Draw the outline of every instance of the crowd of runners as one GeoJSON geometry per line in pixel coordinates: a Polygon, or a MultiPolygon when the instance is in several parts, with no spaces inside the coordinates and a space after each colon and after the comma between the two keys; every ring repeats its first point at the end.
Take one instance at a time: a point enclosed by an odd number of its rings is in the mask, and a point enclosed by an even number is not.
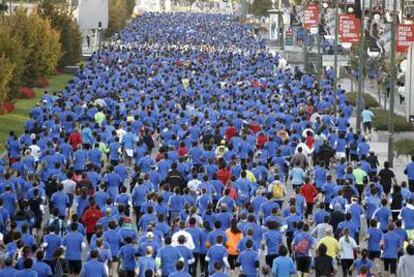
{"type": "Polygon", "coordinates": [[[414,233],[414,163],[407,164],[407,180],[397,180],[388,163],[381,164],[370,148],[368,136],[373,115],[368,108],[363,111],[365,134],[357,133],[350,124],[353,108],[342,88],[333,89],[329,79],[318,84],[313,77],[296,68],[279,64],[280,56],[266,53],[264,41],[256,37],[252,29],[227,16],[177,13],[173,14],[143,14],[120,33],[117,41],[92,56],[90,62],[78,72],[63,91],[46,93],[31,112],[22,137],[11,131],[7,141],[7,160],[0,167],[0,202],[1,276],[146,276],[178,277],[195,276],[304,276],[308,273],[318,276],[373,276],[384,275],[412,276],[414,269],[414,247],[411,243],[414,233]],[[333,113],[335,98],[338,105],[338,115],[333,113]]]}

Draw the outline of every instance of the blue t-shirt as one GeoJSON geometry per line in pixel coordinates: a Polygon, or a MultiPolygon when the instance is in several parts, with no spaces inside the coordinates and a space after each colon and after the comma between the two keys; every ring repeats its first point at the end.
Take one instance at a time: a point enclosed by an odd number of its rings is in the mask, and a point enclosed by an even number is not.
{"type": "Polygon", "coordinates": [[[176,264],[178,260],[182,258],[182,257],[179,251],[174,247],[168,245],[161,248],[159,250],[157,254],[157,257],[161,259],[161,268],[162,274],[163,276],[167,276],[172,273],[175,272],[176,268],[176,264]]]}
{"type": "Polygon", "coordinates": [[[84,243],[84,239],[83,235],[76,231],[70,233],[63,238],[62,243],[63,246],[66,247],[65,255],[65,259],[70,260],[74,260],[76,261],[81,260],[82,252],[82,244],[84,243]]]}
{"type": "Polygon", "coordinates": [[[61,238],[58,235],[54,234],[48,234],[43,237],[43,242],[47,244],[47,245],[45,248],[45,259],[43,260],[50,261],[53,259],[53,255],[55,252],[60,246],[62,242],[61,238]]]}
{"type": "Polygon", "coordinates": [[[267,247],[267,253],[268,255],[273,254],[279,254],[279,247],[282,242],[282,236],[280,232],[275,230],[270,230],[265,233],[264,232],[264,237],[267,247]]]}
{"type": "Polygon", "coordinates": [[[296,266],[292,259],[290,257],[284,256],[280,256],[273,260],[272,268],[272,272],[274,276],[290,276],[296,274],[296,266]]]}
{"type": "Polygon", "coordinates": [[[259,261],[259,257],[258,253],[250,249],[247,249],[239,254],[238,259],[237,257],[237,262],[240,263],[242,272],[248,277],[256,277],[258,274],[258,269],[257,265],[259,261]]]}
{"type": "Polygon", "coordinates": [[[228,256],[227,250],[224,246],[216,244],[217,245],[212,246],[207,252],[206,257],[208,257],[209,261],[209,268],[208,270],[210,274],[213,274],[215,272],[214,265],[217,262],[221,263],[223,268],[225,267],[224,263],[223,258],[228,256]]]}
{"type": "Polygon", "coordinates": [[[402,241],[401,237],[397,232],[393,231],[390,232],[383,235],[384,247],[383,257],[386,258],[393,259],[397,259],[398,257],[398,252],[402,245],[402,241]]]}
{"type": "Polygon", "coordinates": [[[126,271],[130,271],[135,270],[136,266],[136,261],[135,257],[138,251],[138,250],[131,245],[132,244],[128,244],[121,247],[118,253],[118,257],[120,258],[122,262],[121,264],[122,264],[121,268],[126,271]]]}
{"type": "Polygon", "coordinates": [[[52,276],[52,271],[50,266],[46,263],[42,261],[35,261],[33,265],[33,269],[37,272],[38,276],[39,277],[45,277],[52,276]]]}
{"type": "Polygon", "coordinates": [[[414,209],[409,207],[406,207],[402,208],[400,215],[404,224],[405,229],[410,230],[410,229],[414,229],[414,209]]]}
{"type": "Polygon", "coordinates": [[[108,276],[108,274],[104,264],[96,260],[91,260],[87,262],[86,262],[83,267],[81,276],[88,277],[100,276],[104,277],[108,276]]]}
{"type": "Polygon", "coordinates": [[[408,163],[404,172],[407,176],[408,180],[414,180],[414,162],[410,162],[409,165],[408,163]]]}
{"type": "Polygon", "coordinates": [[[139,273],[138,277],[144,277],[147,270],[150,270],[155,273],[157,269],[157,268],[155,260],[151,257],[146,257],[146,256],[145,257],[141,257],[138,259],[137,266],[138,270],[139,268],[139,273]]]}

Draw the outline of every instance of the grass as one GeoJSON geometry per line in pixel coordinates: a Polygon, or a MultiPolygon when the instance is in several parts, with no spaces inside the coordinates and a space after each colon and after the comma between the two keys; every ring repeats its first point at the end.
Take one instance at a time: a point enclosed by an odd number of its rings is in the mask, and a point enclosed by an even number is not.
{"type": "MultiPolygon", "coordinates": [[[[370,95],[371,94],[363,93],[362,96],[364,100],[365,105],[370,107],[373,108],[378,108],[379,106],[377,99],[370,95]]],[[[350,103],[354,106],[356,106],[357,93],[347,93],[347,98],[350,103]]]]}
{"type": "Polygon", "coordinates": [[[0,115],[0,153],[4,152],[5,148],[4,144],[6,141],[9,131],[14,130],[20,136],[24,131],[24,123],[27,119],[32,108],[37,104],[44,93],[45,90],[50,91],[55,91],[63,89],[66,85],[69,80],[74,76],[70,74],[61,74],[57,75],[54,75],[49,78],[50,85],[44,89],[35,88],[36,96],[31,99],[16,99],[15,108],[10,114],[0,115]]]}
{"type": "Polygon", "coordinates": [[[394,149],[398,156],[401,155],[406,155],[413,156],[414,154],[414,140],[410,139],[404,139],[394,142],[394,149]]]}
{"type": "MultiPolygon", "coordinates": [[[[372,110],[375,116],[374,119],[373,123],[373,127],[377,130],[385,131],[388,130],[388,113],[381,109],[374,109],[372,110]]],[[[406,118],[402,116],[395,114],[394,115],[394,128],[395,132],[401,132],[414,131],[414,127],[412,123],[407,122],[406,118]]]]}

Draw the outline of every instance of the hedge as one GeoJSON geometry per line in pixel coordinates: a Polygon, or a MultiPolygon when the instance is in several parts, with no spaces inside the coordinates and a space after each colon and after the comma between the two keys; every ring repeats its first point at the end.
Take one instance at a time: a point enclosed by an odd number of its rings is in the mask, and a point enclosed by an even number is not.
{"type": "MultiPolygon", "coordinates": [[[[373,122],[373,127],[377,130],[384,131],[388,130],[388,112],[381,109],[374,109],[372,110],[375,116],[373,122]]],[[[406,118],[402,116],[394,114],[394,130],[395,132],[399,132],[414,131],[414,127],[411,123],[407,122],[406,118]]]]}
{"type": "Polygon", "coordinates": [[[406,155],[413,156],[414,154],[414,140],[408,139],[404,139],[394,142],[394,149],[398,156],[399,155],[406,155]]]}
{"type": "MultiPolygon", "coordinates": [[[[363,93],[362,96],[364,100],[365,105],[370,107],[373,108],[378,108],[379,106],[378,102],[374,97],[369,94],[365,93],[363,93]]],[[[354,106],[356,106],[357,93],[347,93],[346,95],[349,102],[354,106]]]]}

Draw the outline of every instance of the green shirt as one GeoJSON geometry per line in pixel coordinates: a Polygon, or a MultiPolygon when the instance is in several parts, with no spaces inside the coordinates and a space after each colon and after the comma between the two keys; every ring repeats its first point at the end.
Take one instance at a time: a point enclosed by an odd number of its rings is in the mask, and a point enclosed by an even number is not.
{"type": "Polygon", "coordinates": [[[367,173],[363,170],[360,168],[356,168],[353,172],[354,178],[355,176],[355,181],[356,185],[362,185],[364,184],[364,180],[367,176],[367,173]]]}
{"type": "Polygon", "coordinates": [[[110,151],[109,150],[106,144],[102,142],[100,142],[98,148],[101,152],[102,154],[106,154],[110,151]]]}
{"type": "Polygon", "coordinates": [[[102,124],[102,123],[106,118],[105,114],[101,112],[97,112],[94,116],[95,121],[100,127],[102,124]]]}

